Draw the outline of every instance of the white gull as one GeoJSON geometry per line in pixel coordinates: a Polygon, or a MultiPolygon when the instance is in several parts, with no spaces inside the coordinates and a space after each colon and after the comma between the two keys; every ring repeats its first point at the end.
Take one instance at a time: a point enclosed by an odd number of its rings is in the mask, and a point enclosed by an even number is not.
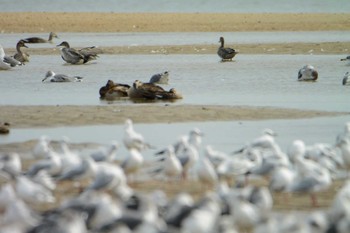
{"type": "Polygon", "coordinates": [[[8,56],[7,57],[2,46],[0,44],[0,70],[8,70],[12,68],[13,67],[18,66],[23,64],[12,57],[8,56]]]}
{"type": "Polygon", "coordinates": [[[152,148],[152,146],[148,143],[145,140],[142,134],[139,133],[134,130],[133,123],[131,119],[127,119],[125,122],[125,127],[123,140],[125,147],[129,150],[133,148],[139,151],[142,151],[146,149],[152,148]]]}
{"type": "Polygon", "coordinates": [[[165,158],[161,160],[160,168],[155,169],[153,172],[154,173],[160,174],[164,175],[167,180],[173,180],[178,178],[181,174],[183,169],[181,163],[177,157],[176,157],[173,146],[169,145],[167,149],[165,151],[165,158]]]}
{"type": "Polygon", "coordinates": [[[311,198],[311,203],[313,207],[318,206],[317,198],[316,193],[325,190],[330,187],[332,183],[332,179],[329,170],[325,168],[319,164],[311,160],[306,159],[303,157],[297,157],[295,163],[297,171],[297,176],[287,189],[288,192],[292,192],[309,193],[311,198]]]}
{"type": "Polygon", "coordinates": [[[26,203],[33,205],[37,205],[50,203],[54,203],[56,199],[55,198],[50,190],[41,185],[37,183],[36,183],[29,178],[23,175],[22,176],[18,176],[16,179],[15,188],[17,194],[19,198],[23,199],[26,203]]]}
{"type": "Polygon", "coordinates": [[[137,174],[140,169],[142,168],[144,161],[144,159],[140,151],[134,148],[132,148],[128,150],[128,154],[127,156],[121,164],[121,166],[125,174],[129,177],[133,174],[137,174]]]}
{"type": "Polygon", "coordinates": [[[156,74],[151,77],[149,82],[151,83],[158,84],[168,84],[169,80],[169,73],[168,71],[164,71],[166,72],[156,74]]]}
{"type": "Polygon", "coordinates": [[[48,79],[50,83],[51,82],[81,82],[83,78],[84,77],[76,76],[70,76],[63,74],[57,74],[54,72],[50,70],[51,71],[47,71],[47,72],[44,79],[41,81],[43,82],[48,79]]]}
{"type": "Polygon", "coordinates": [[[103,161],[107,161],[111,162],[115,160],[116,153],[117,149],[118,151],[119,145],[116,141],[112,141],[111,144],[98,150],[89,153],[89,156],[97,162],[103,161]]]}
{"type": "Polygon", "coordinates": [[[201,184],[210,188],[211,188],[215,187],[218,182],[219,178],[214,166],[206,155],[202,156],[201,155],[195,167],[196,174],[198,179],[201,184]]]}
{"type": "Polygon", "coordinates": [[[38,140],[38,141],[35,146],[34,146],[32,150],[32,154],[35,159],[41,158],[45,158],[48,152],[52,149],[50,145],[50,140],[48,136],[44,135],[42,135],[38,140]]]}

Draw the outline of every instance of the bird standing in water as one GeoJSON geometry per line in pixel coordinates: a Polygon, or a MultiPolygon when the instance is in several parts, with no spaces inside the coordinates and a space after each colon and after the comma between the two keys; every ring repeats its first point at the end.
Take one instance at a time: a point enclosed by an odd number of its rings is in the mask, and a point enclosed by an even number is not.
{"type": "Polygon", "coordinates": [[[222,62],[227,61],[232,61],[232,60],[236,55],[238,53],[235,49],[227,47],[224,47],[224,38],[222,37],[220,37],[219,43],[220,41],[221,45],[218,49],[217,53],[218,55],[222,60],[221,60],[222,62]]]}

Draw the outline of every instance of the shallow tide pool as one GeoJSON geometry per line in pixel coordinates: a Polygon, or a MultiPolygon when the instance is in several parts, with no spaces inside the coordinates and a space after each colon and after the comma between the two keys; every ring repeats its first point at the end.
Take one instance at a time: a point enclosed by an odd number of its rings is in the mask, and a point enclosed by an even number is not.
{"type": "Polygon", "coordinates": [[[169,85],[164,85],[165,90],[175,87],[185,97],[174,104],[205,104],[267,106],[334,111],[348,111],[350,106],[348,101],[349,89],[341,84],[345,72],[350,68],[338,60],[343,56],[337,55],[247,55],[239,54],[233,62],[221,63],[216,55],[101,55],[99,59],[86,65],[65,65],[62,58],[58,55],[41,55],[33,56],[31,62],[21,67],[16,67],[10,71],[0,72],[0,105],[74,105],[135,104],[131,101],[121,100],[109,102],[99,100],[99,88],[104,85],[110,79],[116,82],[132,84],[136,79],[147,82],[153,74],[169,70],[170,74],[170,80],[169,85]],[[84,80],[80,83],[46,83],[41,81],[48,70],[52,70],[58,73],[83,76],[84,80]],[[305,64],[313,64],[319,72],[319,78],[317,82],[297,82],[297,72],[305,64]]]}

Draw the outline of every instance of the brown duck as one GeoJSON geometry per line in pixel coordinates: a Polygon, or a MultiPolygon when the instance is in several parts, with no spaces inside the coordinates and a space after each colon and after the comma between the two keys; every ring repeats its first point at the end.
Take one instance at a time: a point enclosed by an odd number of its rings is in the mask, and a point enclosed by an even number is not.
{"type": "Polygon", "coordinates": [[[218,55],[222,60],[222,62],[227,61],[232,61],[232,60],[238,52],[234,49],[226,47],[225,49],[224,44],[224,38],[222,37],[220,37],[219,43],[220,41],[221,45],[218,49],[217,53],[218,55]]]}

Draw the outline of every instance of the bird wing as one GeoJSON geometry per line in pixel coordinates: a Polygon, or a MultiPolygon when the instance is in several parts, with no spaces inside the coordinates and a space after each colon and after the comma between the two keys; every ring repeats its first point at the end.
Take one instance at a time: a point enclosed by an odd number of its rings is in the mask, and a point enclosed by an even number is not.
{"type": "Polygon", "coordinates": [[[103,173],[105,174],[101,174],[97,175],[93,183],[89,186],[88,185],[88,189],[92,189],[97,190],[101,189],[108,185],[109,183],[113,181],[113,177],[114,176],[103,173]]]}
{"type": "Polygon", "coordinates": [[[71,81],[69,77],[67,75],[61,74],[57,74],[53,77],[55,78],[51,81],[58,82],[67,82],[71,81]]]}
{"type": "Polygon", "coordinates": [[[3,62],[4,61],[6,63],[7,63],[12,67],[18,66],[23,64],[22,63],[22,62],[19,61],[12,57],[8,56],[4,56],[3,62]]]}
{"type": "Polygon", "coordinates": [[[223,48],[225,52],[229,54],[233,54],[237,52],[233,49],[231,48],[223,48]]]}
{"type": "Polygon", "coordinates": [[[44,39],[39,37],[28,37],[30,38],[22,39],[25,43],[45,43],[48,41],[44,39]]]}

